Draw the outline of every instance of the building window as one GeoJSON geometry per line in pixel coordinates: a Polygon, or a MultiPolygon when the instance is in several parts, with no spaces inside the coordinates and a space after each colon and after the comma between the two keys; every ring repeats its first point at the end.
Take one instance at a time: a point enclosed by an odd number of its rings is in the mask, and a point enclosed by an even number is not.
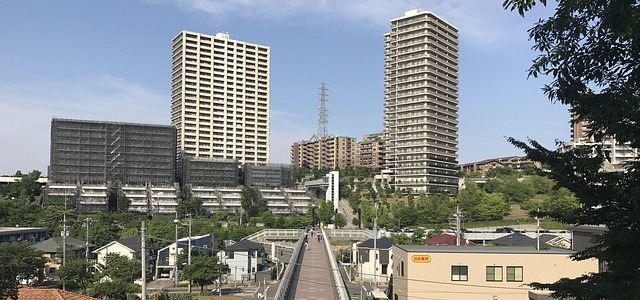
{"type": "Polygon", "coordinates": [[[384,264],[382,265],[381,274],[387,274],[387,270],[388,266],[387,264],[384,264]]]}
{"type": "Polygon", "coordinates": [[[401,269],[400,276],[403,277],[404,277],[404,261],[401,261],[400,268],[401,269]]]}
{"type": "Polygon", "coordinates": [[[502,267],[491,266],[487,266],[486,269],[486,281],[497,282],[503,281],[502,276],[502,267]]]}
{"type": "Polygon", "coordinates": [[[227,258],[230,259],[234,259],[234,252],[228,252],[227,258]]]}
{"type": "Polygon", "coordinates": [[[451,280],[454,281],[468,281],[468,266],[452,266],[451,269],[451,280]]]}
{"type": "Polygon", "coordinates": [[[523,267],[521,266],[507,266],[506,269],[507,274],[506,275],[506,280],[509,282],[522,282],[523,280],[523,267]]]}

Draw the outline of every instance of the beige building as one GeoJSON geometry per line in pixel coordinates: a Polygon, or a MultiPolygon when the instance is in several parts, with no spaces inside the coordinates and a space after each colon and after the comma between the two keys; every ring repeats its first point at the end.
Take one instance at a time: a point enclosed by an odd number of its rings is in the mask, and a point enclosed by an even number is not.
{"type": "Polygon", "coordinates": [[[384,141],[382,133],[376,133],[374,134],[370,134],[364,135],[362,140],[359,144],[360,149],[359,164],[361,166],[376,169],[378,170],[384,168],[384,141]]]}
{"type": "Polygon", "coordinates": [[[447,192],[457,188],[458,117],[458,29],[433,13],[416,9],[405,13],[403,17],[392,19],[390,32],[385,34],[385,95],[384,116],[385,166],[392,171],[392,185],[397,189],[406,189],[418,193],[447,192]]]}
{"type": "Polygon", "coordinates": [[[590,146],[599,144],[603,146],[603,150],[609,152],[609,161],[602,167],[606,170],[622,170],[624,163],[637,159],[638,155],[638,149],[630,147],[628,144],[620,144],[614,137],[608,136],[597,142],[593,137],[589,137],[589,122],[583,121],[577,121],[574,115],[572,126],[572,130],[571,135],[572,141],[569,147],[582,146],[590,146]]]}
{"type": "Polygon", "coordinates": [[[270,47],[231,39],[229,34],[221,33],[210,35],[186,31],[182,31],[172,41],[172,57],[171,120],[177,131],[177,140],[178,150],[185,154],[199,158],[235,159],[242,163],[265,165],[269,162],[270,106],[270,47]]]}
{"type": "Polygon", "coordinates": [[[534,282],[554,282],[564,277],[574,278],[592,272],[598,272],[598,260],[573,261],[569,256],[575,251],[555,249],[537,251],[533,248],[505,247],[473,247],[394,245],[392,249],[394,270],[393,271],[394,286],[392,300],[411,299],[487,299],[514,300],[528,299],[533,294],[544,294],[544,292],[533,291],[526,284],[534,282]]]}
{"type": "Polygon", "coordinates": [[[305,141],[295,142],[291,147],[291,163],[297,167],[320,168],[326,168],[333,169],[342,168],[348,166],[356,166],[359,162],[359,148],[356,138],[348,137],[329,137],[311,141],[305,141]]]}
{"type": "Polygon", "coordinates": [[[504,167],[509,168],[520,171],[526,166],[533,166],[538,167],[540,164],[531,160],[526,157],[514,156],[507,157],[493,158],[475,162],[460,165],[460,171],[468,173],[475,172],[479,172],[482,177],[486,176],[486,173],[492,169],[504,167]]]}

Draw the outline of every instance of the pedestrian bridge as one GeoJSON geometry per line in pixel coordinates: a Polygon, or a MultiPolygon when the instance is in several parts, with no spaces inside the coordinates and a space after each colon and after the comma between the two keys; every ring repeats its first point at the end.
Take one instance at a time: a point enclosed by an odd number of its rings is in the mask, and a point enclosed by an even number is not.
{"type": "MultiPolygon", "coordinates": [[[[331,253],[329,240],[330,236],[329,232],[316,233],[308,236],[306,241],[302,231],[294,248],[294,252],[284,273],[273,299],[283,300],[287,299],[301,299],[328,300],[332,299],[345,300],[350,299],[348,295],[345,283],[342,278],[336,260],[331,253]],[[321,238],[316,237],[319,233],[321,238]]],[[[353,232],[349,234],[342,234],[342,236],[365,236],[365,233],[357,233],[353,232]]]]}

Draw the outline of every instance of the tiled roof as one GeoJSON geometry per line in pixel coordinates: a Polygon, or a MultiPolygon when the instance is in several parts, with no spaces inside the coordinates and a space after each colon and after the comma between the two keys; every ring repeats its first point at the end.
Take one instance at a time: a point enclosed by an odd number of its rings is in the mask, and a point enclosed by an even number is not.
{"type": "MultiPolygon", "coordinates": [[[[376,240],[376,247],[380,249],[388,249],[392,247],[393,246],[393,242],[389,239],[386,236],[376,240]]],[[[374,247],[373,239],[369,239],[357,245],[358,248],[368,248],[373,249],[374,247]]]]}
{"type": "MultiPolygon", "coordinates": [[[[435,236],[424,241],[425,245],[447,245],[454,246],[457,244],[456,241],[456,237],[455,235],[445,234],[441,234],[436,236],[435,236]]],[[[470,245],[476,245],[476,244],[463,238],[460,239],[460,244],[461,246],[470,245]]]]}
{"type": "Polygon", "coordinates": [[[18,291],[18,300],[98,300],[100,299],[79,294],[61,290],[48,288],[44,289],[21,287],[18,291]]]}
{"type": "Polygon", "coordinates": [[[241,240],[226,248],[225,251],[241,251],[258,250],[265,247],[260,244],[247,240],[241,240]]]}
{"type": "Polygon", "coordinates": [[[507,235],[497,239],[493,240],[492,243],[497,246],[530,246],[534,247],[536,244],[536,240],[525,235],[520,233],[512,233],[514,234],[507,235]]]}
{"type": "MultiPolygon", "coordinates": [[[[31,246],[34,248],[45,253],[55,253],[62,248],[63,244],[63,237],[55,237],[39,242],[31,246]]],[[[72,249],[84,249],[86,244],[85,245],[86,241],[76,239],[68,236],[66,239],[67,248],[68,246],[72,249]]],[[[88,248],[93,248],[96,246],[90,243],[88,248]]]]}

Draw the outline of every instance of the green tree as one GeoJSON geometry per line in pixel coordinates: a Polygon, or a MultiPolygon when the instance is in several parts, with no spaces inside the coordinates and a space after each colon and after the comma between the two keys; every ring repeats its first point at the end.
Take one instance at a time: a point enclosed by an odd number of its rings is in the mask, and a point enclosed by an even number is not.
{"type": "Polygon", "coordinates": [[[40,178],[41,172],[36,170],[34,170],[25,175],[18,171],[16,172],[15,177],[21,177],[21,180],[15,183],[11,183],[0,187],[0,195],[4,196],[8,199],[17,200],[21,200],[27,202],[33,202],[41,193],[42,188],[38,182],[36,181],[40,178]]]}
{"type": "Polygon", "coordinates": [[[77,259],[73,259],[67,261],[65,265],[60,267],[57,271],[57,274],[60,280],[60,283],[64,285],[67,289],[81,289],[85,293],[88,286],[93,283],[95,278],[93,274],[89,271],[89,264],[85,260],[77,259]]]}
{"type": "Polygon", "coordinates": [[[102,213],[94,216],[95,220],[90,227],[90,239],[98,248],[112,241],[120,238],[120,232],[123,226],[119,224],[114,218],[114,214],[102,213]]]}
{"type": "Polygon", "coordinates": [[[182,272],[183,276],[188,280],[199,285],[202,293],[205,285],[210,283],[221,274],[221,266],[218,262],[217,256],[208,256],[201,252],[192,252],[191,265],[185,265],[182,272]]]}
{"type": "Polygon", "coordinates": [[[333,203],[328,201],[320,201],[319,203],[319,207],[317,207],[317,216],[318,220],[324,224],[329,224],[333,223],[333,218],[335,214],[334,208],[333,207],[333,203]]]}
{"type": "Polygon", "coordinates": [[[200,197],[194,197],[193,198],[181,200],[177,208],[178,214],[181,219],[188,215],[196,216],[201,214],[203,201],[200,197]]]}
{"type": "Polygon", "coordinates": [[[498,167],[488,170],[485,177],[489,178],[499,178],[503,179],[510,178],[517,178],[519,174],[517,173],[519,172],[514,169],[509,167],[498,167]]]}
{"type": "Polygon", "coordinates": [[[555,186],[555,182],[553,180],[546,177],[535,175],[530,178],[529,181],[531,184],[536,194],[551,194],[555,186]]]}
{"type": "Polygon", "coordinates": [[[127,212],[131,203],[131,200],[127,198],[125,194],[121,191],[117,192],[116,205],[117,212],[122,213],[127,212]]]}
{"type": "MultiPolygon", "coordinates": [[[[558,0],[554,15],[547,18],[539,20],[529,32],[529,36],[534,42],[534,49],[540,53],[529,70],[530,77],[550,76],[551,81],[542,88],[551,101],[568,105],[578,121],[588,121],[590,135],[599,141],[606,136],[614,137],[618,143],[640,149],[640,113],[640,6],[637,0],[596,0],[592,1],[558,0]]],[[[609,229],[601,237],[596,245],[572,255],[577,260],[596,258],[607,263],[607,270],[570,279],[564,278],[553,284],[533,283],[534,288],[547,288],[553,291],[552,297],[564,298],[571,297],[579,299],[637,299],[640,294],[640,221],[639,201],[640,197],[640,163],[636,160],[627,165],[624,172],[601,172],[601,165],[609,156],[608,151],[599,145],[578,147],[566,152],[548,150],[533,139],[527,143],[510,138],[509,141],[526,152],[529,158],[549,167],[550,177],[556,181],[559,187],[564,187],[574,193],[581,204],[580,212],[564,220],[575,224],[594,225],[604,225],[609,229]]],[[[534,0],[506,0],[502,5],[523,15],[539,2],[534,0]]],[[[542,4],[546,5],[546,0],[540,0],[542,4]]]]}
{"type": "Polygon", "coordinates": [[[120,300],[135,299],[135,293],[138,293],[140,290],[140,286],[136,284],[124,281],[118,280],[108,281],[98,282],[92,285],[90,290],[89,295],[93,297],[107,299],[116,300],[120,300]]]}
{"type": "Polygon", "coordinates": [[[403,233],[398,233],[400,234],[390,234],[392,235],[388,238],[394,243],[392,244],[401,245],[409,245],[413,243],[413,240],[407,235],[403,233]]]}
{"type": "Polygon", "coordinates": [[[105,264],[98,266],[100,278],[107,278],[112,281],[119,281],[132,282],[137,279],[141,278],[141,264],[139,261],[131,260],[124,256],[114,253],[110,253],[106,255],[105,264]]]}
{"type": "Polygon", "coordinates": [[[26,243],[2,243],[0,246],[0,265],[2,270],[0,272],[0,298],[5,299],[18,299],[18,288],[19,280],[24,279],[34,279],[45,266],[45,260],[40,252],[32,248],[26,243]]]}
{"type": "Polygon", "coordinates": [[[474,182],[470,182],[465,189],[459,191],[457,200],[460,207],[463,211],[466,218],[472,220],[495,220],[502,219],[505,214],[508,213],[510,208],[507,201],[504,198],[501,193],[489,193],[479,188],[474,182]]]}
{"type": "Polygon", "coordinates": [[[343,215],[339,213],[334,215],[334,224],[336,228],[342,228],[346,226],[347,225],[347,221],[344,215],[343,215]]]}
{"type": "Polygon", "coordinates": [[[267,228],[277,228],[276,225],[277,218],[276,217],[274,214],[268,211],[263,213],[262,214],[262,221],[267,228]]]}

